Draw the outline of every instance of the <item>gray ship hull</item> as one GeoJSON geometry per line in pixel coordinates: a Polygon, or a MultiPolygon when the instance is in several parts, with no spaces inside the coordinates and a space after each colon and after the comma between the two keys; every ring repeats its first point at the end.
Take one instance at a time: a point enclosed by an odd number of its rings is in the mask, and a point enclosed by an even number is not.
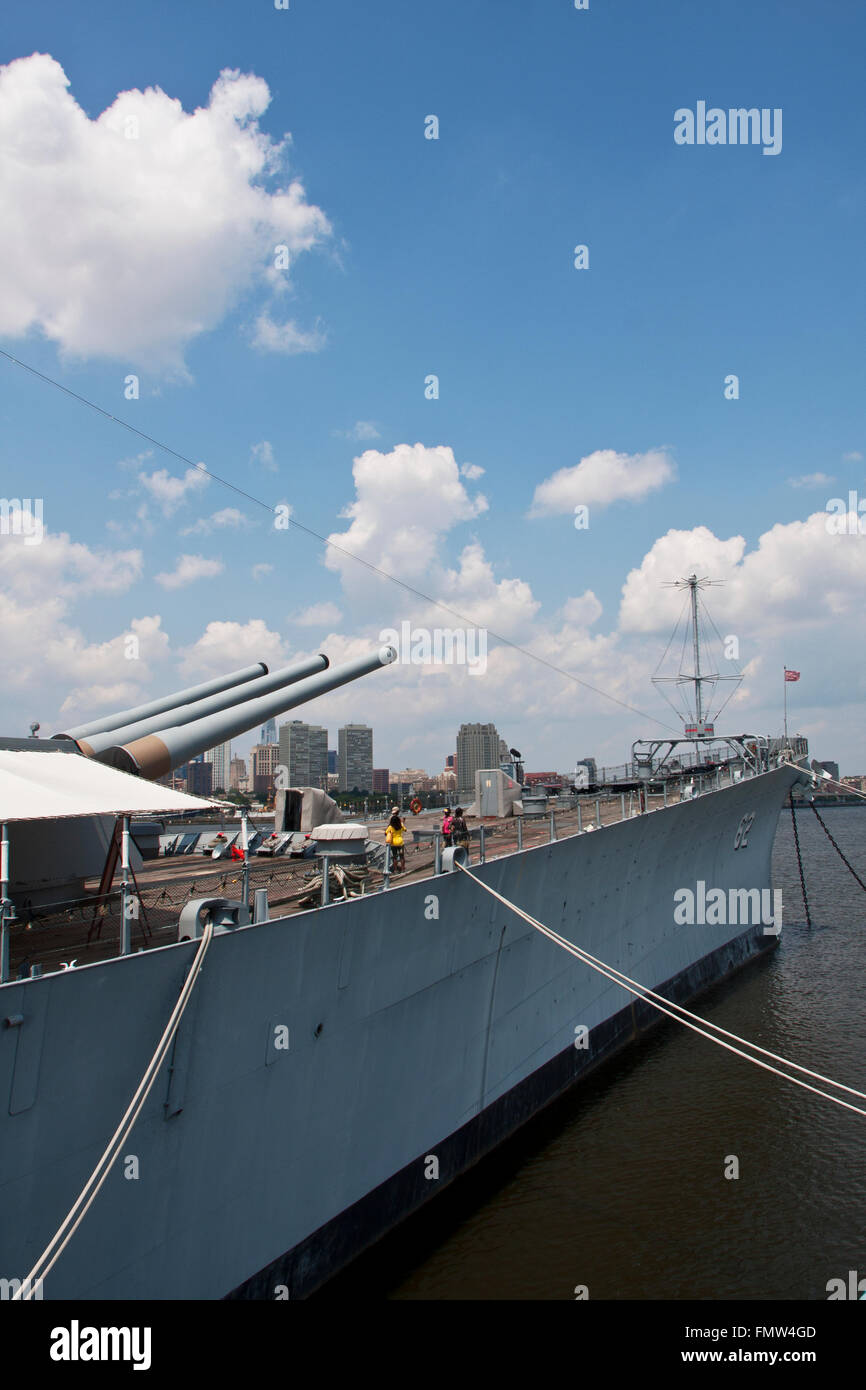
{"type": "MultiPolygon", "coordinates": [[[[166,1299],[304,1296],[448,1184],[587,1071],[625,1045],[656,1015],[545,938],[457,872],[214,938],[170,1057],[126,1146],[82,1226],[45,1281],[44,1298],[166,1299]],[[575,1048],[576,1028],[589,1028],[588,1048],[575,1048]]],[[[629,821],[504,857],[473,870],[490,886],[596,956],[672,998],[686,1000],[777,941],[758,927],[675,924],[674,893],[684,887],[767,888],[779,809],[799,773],[785,768],[629,821]],[[734,848],[740,821],[753,816],[746,845],[734,848]]],[[[8,1101],[0,1118],[1,1274],[23,1279],[77,1197],[146,1068],[189,969],[196,945],[184,943],[0,988],[1,1017],[24,1016],[23,1024],[0,1031],[0,1085],[8,1101]]]]}

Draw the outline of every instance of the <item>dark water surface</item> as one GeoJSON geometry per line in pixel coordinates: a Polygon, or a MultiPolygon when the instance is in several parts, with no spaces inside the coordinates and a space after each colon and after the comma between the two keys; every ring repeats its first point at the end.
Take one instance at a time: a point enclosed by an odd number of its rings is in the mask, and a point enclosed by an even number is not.
{"type": "MultiPolygon", "coordinates": [[[[365,1296],[405,1299],[574,1299],[576,1285],[587,1285],[590,1299],[827,1299],[827,1282],[854,1269],[866,1276],[866,1119],[757,1068],[670,1022],[550,1109],[521,1136],[335,1284],[353,1286],[365,1296]],[[729,1155],[739,1159],[738,1179],[723,1176],[729,1155]]],[[[796,813],[814,926],[805,925],[789,812],[782,815],[774,853],[774,884],[783,891],[784,927],[780,947],[697,1001],[699,1014],[793,1060],[866,1092],[866,896],[837,856],[809,810],[796,813]]],[[[822,810],[824,821],[862,878],[866,879],[866,804],[822,810]]]]}

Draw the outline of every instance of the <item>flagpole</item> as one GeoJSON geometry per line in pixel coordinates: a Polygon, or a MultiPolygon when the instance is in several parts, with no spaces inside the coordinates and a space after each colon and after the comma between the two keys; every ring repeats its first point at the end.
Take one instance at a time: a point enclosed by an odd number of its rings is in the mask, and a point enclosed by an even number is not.
{"type": "Polygon", "coordinates": [[[787,679],[786,674],[787,668],[783,668],[784,705],[784,737],[786,745],[788,741],[787,720],[787,679]]]}

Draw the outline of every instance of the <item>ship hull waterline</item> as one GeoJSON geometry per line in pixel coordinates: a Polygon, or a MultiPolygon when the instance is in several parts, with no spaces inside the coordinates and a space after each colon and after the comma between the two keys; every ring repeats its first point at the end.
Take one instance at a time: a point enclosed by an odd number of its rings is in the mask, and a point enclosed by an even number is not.
{"type": "MultiPolygon", "coordinates": [[[[45,1281],[44,1298],[299,1298],[311,1292],[651,1023],[656,1013],[551,943],[461,874],[452,873],[215,937],[173,1049],[120,1158],[77,1234],[45,1281]],[[589,1046],[574,1047],[585,1027],[589,1046]]],[[[700,881],[728,890],[767,888],[778,813],[798,772],[781,769],[634,819],[493,860],[472,872],[550,927],[639,981],[683,1003],[777,942],[759,926],[676,924],[673,894],[700,881]]],[[[25,1021],[0,1033],[0,1083],[9,1099],[0,1118],[0,1259],[6,1277],[25,1277],[83,1186],[148,1063],[189,968],[196,944],[183,943],[1,987],[2,1015],[25,1021]]]]}

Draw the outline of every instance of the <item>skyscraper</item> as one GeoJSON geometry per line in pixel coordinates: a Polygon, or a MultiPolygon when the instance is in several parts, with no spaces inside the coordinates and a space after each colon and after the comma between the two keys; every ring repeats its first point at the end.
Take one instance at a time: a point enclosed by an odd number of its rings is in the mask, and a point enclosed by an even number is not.
{"type": "Polygon", "coordinates": [[[229,788],[231,752],[231,745],[229,741],[206,751],[204,755],[204,761],[212,765],[212,786],[214,791],[221,789],[226,792],[229,788]]]}
{"type": "Polygon", "coordinates": [[[460,794],[464,796],[474,796],[475,788],[475,772],[480,769],[495,769],[499,767],[500,758],[499,754],[500,740],[495,725],[491,723],[473,723],[461,725],[457,735],[457,745],[456,752],[458,787],[460,794]]]}
{"type": "Polygon", "coordinates": [[[367,726],[361,725],[348,725],[338,730],[338,773],[340,790],[350,790],[368,791],[372,790],[373,758],[373,730],[367,726]]]}
{"type": "Polygon", "coordinates": [[[271,717],[261,728],[259,743],[262,745],[275,745],[278,741],[277,734],[276,719],[271,717]]]}
{"type": "Polygon", "coordinates": [[[327,752],[327,729],[321,726],[311,726],[298,719],[279,726],[279,764],[286,767],[289,787],[315,787],[327,790],[327,752]]]}

